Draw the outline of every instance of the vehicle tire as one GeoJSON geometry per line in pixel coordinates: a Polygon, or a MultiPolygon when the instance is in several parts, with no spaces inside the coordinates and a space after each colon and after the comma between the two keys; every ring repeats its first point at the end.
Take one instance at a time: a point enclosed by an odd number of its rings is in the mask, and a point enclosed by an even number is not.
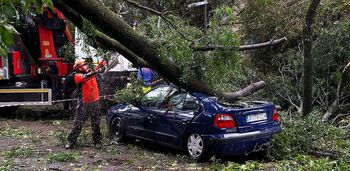
{"type": "Polygon", "coordinates": [[[113,119],[111,125],[111,129],[112,139],[118,142],[125,142],[127,139],[125,135],[125,132],[122,121],[120,117],[117,117],[113,119]]]}
{"type": "Polygon", "coordinates": [[[186,142],[186,151],[188,155],[191,159],[195,160],[198,162],[203,162],[208,160],[210,156],[208,148],[206,143],[204,139],[198,134],[197,134],[193,133],[195,134],[190,134],[187,138],[185,144],[186,142]]]}

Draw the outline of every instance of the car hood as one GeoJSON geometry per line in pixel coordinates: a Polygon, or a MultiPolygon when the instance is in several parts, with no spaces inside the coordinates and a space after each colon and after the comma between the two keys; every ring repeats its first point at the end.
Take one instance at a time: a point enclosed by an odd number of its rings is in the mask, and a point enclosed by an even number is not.
{"type": "Polygon", "coordinates": [[[123,110],[125,111],[128,107],[129,105],[130,107],[130,104],[124,103],[120,103],[116,104],[109,108],[108,113],[108,115],[111,115],[115,113],[119,113],[123,111],[123,110]]]}

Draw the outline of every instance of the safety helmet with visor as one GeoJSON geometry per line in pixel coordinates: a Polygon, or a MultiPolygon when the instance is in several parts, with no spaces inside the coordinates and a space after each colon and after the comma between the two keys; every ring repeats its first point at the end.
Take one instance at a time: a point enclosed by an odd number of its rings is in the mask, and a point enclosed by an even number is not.
{"type": "Polygon", "coordinates": [[[73,70],[77,70],[81,67],[86,65],[88,64],[84,61],[86,60],[81,59],[77,59],[74,64],[73,68],[75,69],[73,70]]]}

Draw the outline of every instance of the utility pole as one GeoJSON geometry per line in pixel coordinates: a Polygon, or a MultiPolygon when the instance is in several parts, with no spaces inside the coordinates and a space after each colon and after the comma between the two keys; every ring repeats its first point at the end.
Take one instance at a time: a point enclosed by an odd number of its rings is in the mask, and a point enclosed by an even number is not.
{"type": "Polygon", "coordinates": [[[203,6],[204,4],[204,32],[206,36],[207,33],[207,29],[208,21],[207,16],[208,16],[207,12],[207,8],[208,2],[209,1],[206,0],[202,1],[194,3],[188,5],[188,8],[198,7],[199,6],[203,6]]]}

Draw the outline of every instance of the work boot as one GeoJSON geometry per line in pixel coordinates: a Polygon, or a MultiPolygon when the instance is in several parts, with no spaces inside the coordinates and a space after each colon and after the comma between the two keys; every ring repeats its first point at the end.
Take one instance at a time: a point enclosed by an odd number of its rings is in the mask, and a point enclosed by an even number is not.
{"type": "Polygon", "coordinates": [[[73,149],[74,147],[74,143],[68,142],[65,146],[66,149],[73,149]]]}
{"type": "Polygon", "coordinates": [[[97,149],[101,149],[102,147],[102,143],[96,143],[95,145],[94,143],[94,148],[97,149]]]}

